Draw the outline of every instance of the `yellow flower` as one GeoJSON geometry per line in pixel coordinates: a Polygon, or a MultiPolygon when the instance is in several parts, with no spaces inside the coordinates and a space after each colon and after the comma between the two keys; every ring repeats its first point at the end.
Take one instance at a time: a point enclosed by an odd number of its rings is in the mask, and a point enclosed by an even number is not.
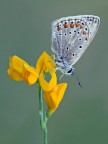
{"type": "Polygon", "coordinates": [[[39,82],[41,86],[41,88],[45,91],[50,91],[54,88],[57,83],[57,79],[55,71],[56,71],[55,68],[55,64],[49,55],[45,52],[43,52],[39,58],[36,65],[36,71],[39,75],[39,82]],[[49,73],[51,76],[51,78],[49,82],[46,81],[45,78],[46,73],[49,73]]]}
{"type": "Polygon", "coordinates": [[[56,110],[60,103],[64,95],[67,85],[67,83],[60,83],[62,84],[57,84],[51,91],[47,92],[45,90],[44,94],[44,98],[48,107],[49,111],[48,109],[49,113],[49,116],[51,114],[56,110]]]}
{"type": "Polygon", "coordinates": [[[39,58],[36,64],[36,68],[32,67],[26,62],[20,58],[16,56],[15,55],[10,58],[8,71],[7,71],[10,78],[14,80],[19,81],[24,80],[28,85],[32,85],[32,84],[36,83],[37,79],[39,79],[39,84],[44,92],[44,98],[48,107],[48,115],[52,114],[57,108],[59,105],[64,95],[67,85],[67,83],[65,83],[57,84],[56,67],[55,63],[53,61],[49,55],[45,52],[43,52],[39,58]],[[52,78],[48,81],[45,80],[45,77],[48,72],[52,78]]]}
{"type": "Polygon", "coordinates": [[[14,80],[19,81],[23,80],[29,85],[34,84],[37,80],[39,76],[38,75],[36,72],[36,69],[32,67],[26,62],[20,58],[16,56],[13,56],[10,58],[8,71],[7,71],[10,78],[14,80]]]}

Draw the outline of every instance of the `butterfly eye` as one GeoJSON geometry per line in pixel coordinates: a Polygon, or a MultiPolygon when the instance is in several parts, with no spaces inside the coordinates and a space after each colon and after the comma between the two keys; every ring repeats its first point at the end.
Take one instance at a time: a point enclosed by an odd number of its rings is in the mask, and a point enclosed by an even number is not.
{"type": "Polygon", "coordinates": [[[74,52],[72,55],[75,56],[74,52]]]}
{"type": "Polygon", "coordinates": [[[66,73],[71,73],[72,71],[72,69],[71,69],[66,73]]]}

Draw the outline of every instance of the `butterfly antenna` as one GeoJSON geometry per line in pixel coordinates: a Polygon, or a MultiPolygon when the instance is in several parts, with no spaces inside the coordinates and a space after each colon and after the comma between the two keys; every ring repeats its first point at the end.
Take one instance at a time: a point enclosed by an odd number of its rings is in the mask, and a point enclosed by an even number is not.
{"type": "Polygon", "coordinates": [[[78,84],[82,89],[82,84],[81,84],[78,76],[76,72],[75,74],[77,79],[78,84]]]}

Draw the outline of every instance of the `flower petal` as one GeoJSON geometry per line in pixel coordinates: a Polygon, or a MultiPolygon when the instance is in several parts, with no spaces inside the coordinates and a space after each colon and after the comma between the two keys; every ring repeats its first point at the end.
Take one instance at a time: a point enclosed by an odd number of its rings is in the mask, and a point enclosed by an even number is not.
{"type": "Polygon", "coordinates": [[[22,73],[23,65],[28,63],[25,62],[25,61],[18,57],[18,56],[15,55],[10,58],[9,66],[17,71],[17,72],[22,73]]]}
{"type": "Polygon", "coordinates": [[[32,67],[27,64],[24,64],[23,68],[22,77],[28,85],[31,85],[35,83],[39,77],[37,73],[36,74],[36,69],[32,67]]]}
{"type": "Polygon", "coordinates": [[[41,71],[47,72],[51,70],[55,71],[55,65],[53,61],[49,55],[44,51],[39,58],[36,64],[36,69],[37,73],[41,73],[41,71]]]}
{"type": "Polygon", "coordinates": [[[67,83],[60,83],[62,84],[58,84],[51,90],[53,91],[48,92],[44,92],[44,97],[50,112],[54,112],[56,110],[60,103],[64,95],[67,85],[67,83]]]}
{"type": "Polygon", "coordinates": [[[17,72],[17,71],[12,68],[9,68],[7,72],[9,77],[14,80],[19,81],[23,80],[22,79],[22,78],[21,74],[17,72]]]}
{"type": "Polygon", "coordinates": [[[50,91],[55,87],[57,83],[57,79],[56,74],[55,72],[50,72],[51,78],[51,79],[48,83],[44,78],[44,74],[42,71],[39,77],[39,81],[41,86],[44,91],[50,91]]]}
{"type": "Polygon", "coordinates": [[[36,69],[32,67],[26,62],[20,58],[14,55],[14,57],[13,55],[10,59],[9,66],[10,66],[7,72],[8,72],[9,77],[14,80],[19,81],[23,80],[29,85],[34,84],[37,80],[39,77],[37,73],[36,74],[36,69]]]}

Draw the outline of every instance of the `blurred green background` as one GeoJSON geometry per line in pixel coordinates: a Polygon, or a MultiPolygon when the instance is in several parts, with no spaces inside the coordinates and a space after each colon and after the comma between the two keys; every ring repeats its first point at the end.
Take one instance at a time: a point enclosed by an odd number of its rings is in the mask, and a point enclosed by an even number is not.
{"type": "MultiPolygon", "coordinates": [[[[38,103],[38,90],[35,85],[29,87],[23,82],[18,82],[10,80],[7,75],[7,72],[9,57],[13,55],[16,55],[22,58],[30,64],[35,66],[35,63],[39,56],[44,50],[50,54],[52,54],[50,49],[51,45],[50,41],[51,37],[51,22],[56,19],[66,16],[88,14],[98,15],[101,20],[100,28],[94,40],[86,51],[83,56],[78,62],[75,66],[78,74],[83,85],[82,90],[78,85],[75,76],[71,77],[64,76],[59,82],[66,82],[69,84],[62,102],[57,110],[54,114],[49,120],[48,125],[48,140],[49,144],[108,144],[108,45],[108,0],[100,0],[102,1],[94,0],[44,0],[46,1],[38,0],[0,0],[0,144],[43,144],[42,141],[43,136],[39,126],[38,103]]],[[[61,75],[60,73],[57,75],[61,75]]]]}

